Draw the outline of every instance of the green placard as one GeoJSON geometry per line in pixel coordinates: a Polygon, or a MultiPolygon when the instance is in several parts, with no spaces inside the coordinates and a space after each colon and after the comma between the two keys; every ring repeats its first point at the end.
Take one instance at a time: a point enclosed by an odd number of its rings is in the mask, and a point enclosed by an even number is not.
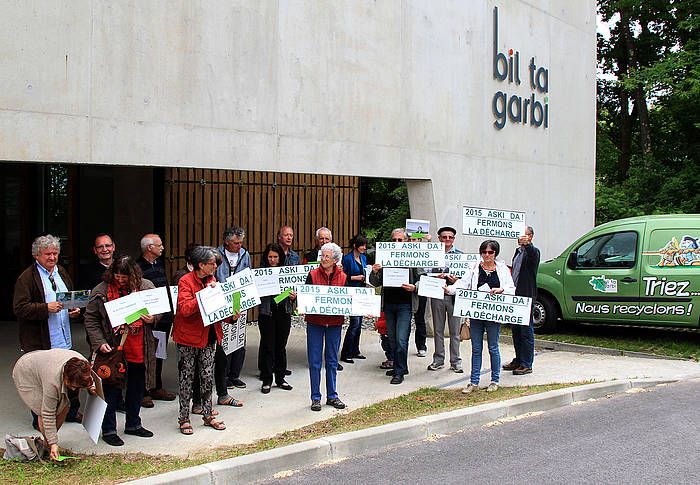
{"type": "Polygon", "coordinates": [[[233,307],[233,314],[235,315],[239,313],[240,313],[241,304],[241,297],[240,292],[234,292],[233,295],[232,303],[233,307]]]}
{"type": "Polygon", "coordinates": [[[411,234],[411,238],[421,239],[425,237],[426,234],[424,233],[418,232],[414,232],[411,234]]]}
{"type": "Polygon", "coordinates": [[[125,318],[125,322],[130,325],[131,324],[138,320],[141,316],[148,315],[148,311],[147,308],[143,308],[129,315],[125,318]]]}
{"type": "Polygon", "coordinates": [[[273,299],[276,304],[278,304],[285,299],[289,297],[292,290],[291,289],[287,289],[279,295],[275,297],[273,299]]]}
{"type": "Polygon", "coordinates": [[[70,456],[65,456],[59,455],[56,459],[56,461],[61,462],[68,459],[74,459],[76,460],[80,458],[76,457],[70,456]]]}

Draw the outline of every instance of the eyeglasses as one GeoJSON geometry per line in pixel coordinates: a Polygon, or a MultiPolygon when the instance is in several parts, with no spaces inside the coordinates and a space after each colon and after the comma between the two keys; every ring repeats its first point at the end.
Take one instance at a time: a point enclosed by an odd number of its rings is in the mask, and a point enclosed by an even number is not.
{"type": "Polygon", "coordinates": [[[104,249],[110,249],[114,247],[114,244],[102,244],[104,245],[95,246],[95,249],[101,250],[104,249]]]}
{"type": "Polygon", "coordinates": [[[485,250],[481,251],[481,254],[495,254],[495,251],[493,250],[485,250]]]}
{"type": "Polygon", "coordinates": [[[392,238],[391,241],[394,242],[403,242],[403,239],[401,238],[392,238]]]}
{"type": "Polygon", "coordinates": [[[439,236],[443,239],[453,240],[456,238],[453,236],[446,235],[444,236],[439,236]]]}
{"type": "Polygon", "coordinates": [[[57,292],[57,285],[55,281],[54,277],[51,273],[48,277],[49,280],[51,284],[52,290],[55,292],[57,292]]]}

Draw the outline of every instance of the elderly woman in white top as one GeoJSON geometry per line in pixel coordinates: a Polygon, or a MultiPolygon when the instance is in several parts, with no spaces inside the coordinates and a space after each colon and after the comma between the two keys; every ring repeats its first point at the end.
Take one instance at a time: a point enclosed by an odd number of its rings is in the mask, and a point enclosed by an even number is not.
{"type": "MultiPolygon", "coordinates": [[[[504,261],[496,258],[501,250],[498,242],[494,240],[485,240],[480,246],[481,261],[470,266],[466,274],[452,285],[445,287],[446,294],[455,295],[457,287],[475,290],[487,285],[491,294],[507,293],[511,295],[515,293],[515,286],[509,269],[504,261]]],[[[472,359],[470,383],[461,391],[466,394],[478,389],[482,359],[483,343],[483,335],[486,330],[491,367],[491,381],[487,389],[489,393],[497,390],[500,376],[501,363],[499,345],[500,323],[475,319],[471,319],[470,325],[472,350],[472,359]]]]}

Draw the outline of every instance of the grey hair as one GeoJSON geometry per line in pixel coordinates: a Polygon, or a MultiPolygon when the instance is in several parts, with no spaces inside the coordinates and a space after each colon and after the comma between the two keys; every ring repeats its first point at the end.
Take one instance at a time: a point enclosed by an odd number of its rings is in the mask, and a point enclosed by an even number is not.
{"type": "Polygon", "coordinates": [[[336,263],[342,258],[342,251],[340,247],[334,243],[330,242],[325,244],[319,249],[319,253],[321,253],[325,250],[326,251],[331,251],[334,259],[336,263]]]}
{"type": "Polygon", "coordinates": [[[209,262],[213,257],[216,261],[216,252],[217,252],[214,248],[207,246],[197,246],[192,249],[190,256],[190,260],[195,270],[199,270],[199,264],[209,262]]]}
{"type": "Polygon", "coordinates": [[[141,251],[145,253],[147,250],[149,245],[151,245],[155,243],[154,239],[151,237],[143,237],[140,242],[141,251]]]}
{"type": "Polygon", "coordinates": [[[534,233],[535,234],[533,227],[532,229],[532,226],[526,225],[525,230],[527,231],[528,229],[533,237],[534,237],[534,233]]]}
{"type": "Polygon", "coordinates": [[[396,233],[401,233],[403,238],[406,238],[407,236],[405,228],[394,228],[396,229],[392,230],[391,235],[392,236],[396,233]]]}
{"type": "Polygon", "coordinates": [[[60,253],[60,239],[50,234],[45,235],[35,238],[32,244],[32,256],[38,256],[42,250],[49,248],[54,248],[60,253]]]}
{"type": "Polygon", "coordinates": [[[320,232],[323,231],[327,231],[329,234],[331,241],[333,240],[332,232],[327,227],[323,226],[323,227],[318,228],[315,233],[315,237],[317,241],[318,240],[320,236],[320,232]]]}
{"type": "Polygon", "coordinates": [[[244,239],[246,234],[244,229],[241,227],[235,225],[223,231],[223,238],[224,242],[231,240],[234,236],[238,237],[242,240],[244,239]]]}

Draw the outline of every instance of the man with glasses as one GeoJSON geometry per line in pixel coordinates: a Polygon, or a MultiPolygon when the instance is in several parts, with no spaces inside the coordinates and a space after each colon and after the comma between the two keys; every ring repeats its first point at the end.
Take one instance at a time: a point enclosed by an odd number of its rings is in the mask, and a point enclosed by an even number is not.
{"type": "Polygon", "coordinates": [[[79,287],[82,289],[91,289],[101,282],[105,271],[111,266],[116,246],[111,236],[105,233],[100,233],[95,237],[93,251],[98,260],[83,266],[82,265],[78,280],[79,287]]]}
{"type": "Polygon", "coordinates": [[[307,263],[311,262],[315,262],[319,260],[319,254],[320,247],[327,243],[332,242],[333,240],[331,231],[326,227],[321,227],[316,230],[315,235],[315,247],[309,251],[304,254],[304,262],[307,263]]]}
{"type": "MultiPolygon", "coordinates": [[[[164,250],[164,246],[159,235],[150,233],[143,236],[140,242],[142,255],[137,261],[143,273],[143,278],[150,280],[156,287],[161,287],[168,286],[168,282],[163,261],[161,257],[164,250]]],[[[162,383],[162,375],[163,359],[156,359],[156,387],[147,391],[142,400],[142,407],[151,408],[154,406],[153,400],[173,401],[176,397],[175,394],[164,389],[162,383]]],[[[161,318],[153,330],[165,332],[166,344],[171,330],[173,318],[172,312],[168,312],[161,315],[161,318]]]]}
{"type": "MultiPolygon", "coordinates": [[[[434,347],[433,362],[426,368],[431,371],[436,371],[444,367],[445,353],[445,322],[447,321],[450,340],[450,369],[456,373],[463,373],[462,363],[460,355],[460,318],[453,315],[455,296],[446,295],[443,300],[431,299],[431,311],[434,329],[434,347]]],[[[439,241],[444,243],[446,253],[463,253],[453,245],[457,230],[449,226],[440,227],[437,233],[439,241]]],[[[430,271],[437,274],[438,278],[444,279],[447,285],[454,284],[458,278],[449,273],[449,266],[441,268],[434,268],[430,271]]]]}
{"type": "MultiPolygon", "coordinates": [[[[526,226],[525,232],[518,240],[519,245],[514,254],[512,266],[512,274],[515,287],[515,295],[529,297],[535,300],[537,295],[536,277],[540,260],[540,251],[531,243],[535,232],[531,226],[526,226]]],[[[509,363],[502,366],[503,370],[513,371],[513,375],[524,375],[532,373],[532,368],[534,357],[534,321],[531,313],[529,326],[511,325],[513,343],[515,351],[515,358],[509,363]]]]}
{"type": "MultiPolygon", "coordinates": [[[[70,319],[79,317],[81,309],[64,310],[62,302],[57,301],[57,293],[69,291],[72,289],[72,282],[66,270],[58,264],[60,249],[60,241],[57,237],[47,234],[36,238],[32,245],[32,252],[35,262],[18,277],[15,285],[13,301],[13,310],[18,320],[20,345],[21,351],[27,352],[57,348],[72,349],[72,338],[70,324],[70,319]]],[[[77,392],[73,395],[69,394],[71,404],[66,422],[82,422],[82,415],[79,411],[80,404],[77,392]]],[[[32,413],[34,429],[38,429],[38,417],[32,413]]]]}

